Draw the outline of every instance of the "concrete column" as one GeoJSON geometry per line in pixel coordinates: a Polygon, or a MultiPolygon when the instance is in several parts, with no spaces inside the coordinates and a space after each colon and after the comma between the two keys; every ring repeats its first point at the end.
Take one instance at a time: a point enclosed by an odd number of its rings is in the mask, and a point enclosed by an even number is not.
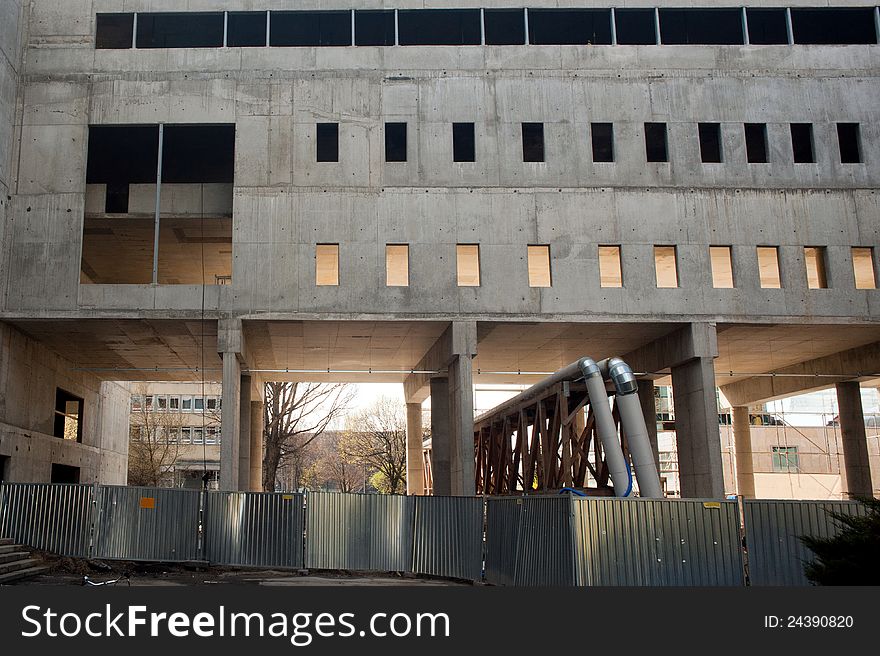
{"type": "Polygon", "coordinates": [[[251,376],[242,374],[240,388],[239,457],[239,479],[238,490],[250,490],[250,441],[251,419],[251,376]]]}
{"type": "Polygon", "coordinates": [[[421,495],[425,494],[424,483],[424,462],[422,452],[422,408],[420,403],[407,403],[407,490],[407,494],[414,495],[421,495]]]}
{"type": "Polygon", "coordinates": [[[451,441],[450,458],[451,494],[458,496],[470,496],[475,494],[474,416],[473,397],[472,361],[470,355],[458,355],[448,367],[449,393],[450,436],[451,441]]]}
{"type": "Polygon", "coordinates": [[[431,423],[432,439],[432,457],[433,493],[439,496],[452,494],[450,441],[449,388],[449,384],[447,378],[431,378],[430,384],[431,423]]]}
{"type": "Polygon", "coordinates": [[[753,452],[750,434],[750,420],[748,407],[742,406],[732,408],[733,428],[735,447],[735,457],[738,494],[748,498],[756,498],[755,487],[753,452]]]}
{"type": "Polygon", "coordinates": [[[836,384],[845,471],[846,475],[846,492],[851,496],[873,497],[873,492],[865,425],[859,383],[853,380],[836,384]]]}
{"type": "Polygon", "coordinates": [[[262,490],[263,437],[264,423],[264,402],[261,400],[252,400],[250,418],[251,422],[250,433],[250,456],[249,487],[250,491],[258,492],[262,490]]]}
{"type": "Polygon", "coordinates": [[[682,498],[707,498],[718,499],[724,497],[724,484],[713,359],[709,357],[698,357],[671,367],[674,401],[676,434],[682,498]]]}
{"type": "Polygon", "coordinates": [[[222,392],[221,436],[220,481],[219,489],[226,491],[235,491],[239,489],[239,485],[240,407],[241,371],[236,352],[222,352],[223,369],[222,392]]]}
{"type": "Polygon", "coordinates": [[[638,391],[640,403],[656,465],[658,474],[660,470],[659,459],[658,437],[657,432],[656,402],[654,394],[654,384],[652,380],[638,380],[638,391]]]}

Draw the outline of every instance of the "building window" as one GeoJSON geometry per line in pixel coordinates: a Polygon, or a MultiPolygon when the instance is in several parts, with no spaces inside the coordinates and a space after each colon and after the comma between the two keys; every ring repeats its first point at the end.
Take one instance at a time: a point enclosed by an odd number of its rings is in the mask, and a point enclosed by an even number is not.
{"type": "Polygon", "coordinates": [[[877,44],[877,39],[873,8],[808,8],[796,9],[792,8],[791,13],[794,43],[799,44],[877,44]]]}
{"type": "Polygon", "coordinates": [[[355,10],[355,45],[360,46],[395,46],[395,10],[355,10]]]}
{"type": "Polygon", "coordinates": [[[877,289],[876,274],[874,264],[874,249],[870,247],[853,247],[851,250],[856,289],[877,289]]]}
{"type": "Polygon", "coordinates": [[[484,15],[485,45],[520,45],[525,44],[525,25],[524,14],[521,9],[484,9],[484,15]]]}
{"type": "Polygon", "coordinates": [[[677,258],[676,246],[654,246],[654,255],[656,282],[657,288],[678,288],[677,258]]]}
{"type": "Polygon", "coordinates": [[[134,13],[98,13],[96,17],[96,49],[124,49],[131,48],[133,43],[133,33],[134,13]]]}
{"type": "Polygon", "coordinates": [[[748,163],[768,163],[767,128],[765,123],[746,123],[744,126],[744,134],[745,138],[747,159],[748,163]]]}
{"type": "Polygon", "coordinates": [[[206,406],[207,410],[212,411],[217,410],[218,406],[218,401],[217,397],[208,397],[206,400],[206,406]]]}
{"type": "Polygon", "coordinates": [[[204,411],[205,405],[205,401],[204,397],[193,397],[193,407],[194,411],[204,411]]]}
{"type": "Polygon", "coordinates": [[[143,407],[143,397],[139,395],[132,395],[131,400],[131,412],[140,412],[143,407]]]}
{"type": "Polygon", "coordinates": [[[611,12],[607,9],[528,9],[529,43],[537,45],[610,45],[612,41],[611,36],[611,12]]]}
{"type": "Polygon", "coordinates": [[[809,289],[822,289],[828,287],[826,269],[826,253],[824,247],[804,247],[804,254],[808,287],[809,289]]]}
{"type": "Polygon", "coordinates": [[[732,260],[732,250],[730,246],[710,246],[710,253],[713,283],[713,288],[733,288],[734,284],[732,260]]]}
{"type": "Polygon", "coordinates": [[[457,244],[456,248],[457,256],[457,282],[458,286],[480,286],[480,280],[479,246],[474,244],[457,244]]]}
{"type": "Polygon", "coordinates": [[[659,15],[662,44],[668,45],[735,45],[744,43],[741,9],[661,9],[659,15]]]}
{"type": "Polygon", "coordinates": [[[860,128],[858,123],[837,123],[837,130],[841,163],[862,163],[860,137],[860,128]]]}
{"type": "Polygon", "coordinates": [[[551,287],[551,278],[550,251],[548,245],[528,245],[528,265],[529,287],[551,287]]]}
{"type": "Polygon", "coordinates": [[[523,162],[545,162],[544,141],[544,128],[542,123],[522,123],[522,138],[523,162]]]}
{"type": "Polygon", "coordinates": [[[453,160],[456,162],[475,162],[475,128],[474,123],[453,123],[452,127],[453,141],[453,160]]]}
{"type": "Polygon", "coordinates": [[[814,147],[813,140],[813,126],[809,123],[793,123],[790,126],[794,163],[815,163],[814,147]]]}
{"type": "Polygon", "coordinates": [[[254,47],[267,46],[266,31],[267,24],[265,12],[227,12],[227,36],[226,45],[234,47],[254,47]]]}
{"type": "Polygon", "coordinates": [[[54,418],[54,436],[59,438],[76,442],[82,442],[83,422],[82,424],[84,400],[60,388],[56,388],[56,396],[54,418]]]}
{"type": "Polygon", "coordinates": [[[593,162],[614,162],[613,136],[613,123],[591,123],[592,152],[593,162]]]}
{"type": "Polygon", "coordinates": [[[338,123],[316,123],[316,162],[339,162],[338,139],[338,123]]]}
{"type": "Polygon", "coordinates": [[[192,402],[193,400],[191,396],[185,396],[181,398],[181,408],[183,412],[188,412],[192,411],[192,402]]]}
{"type": "Polygon", "coordinates": [[[619,245],[600,245],[598,248],[598,254],[600,281],[600,287],[607,288],[618,288],[622,287],[621,248],[619,245]]]}
{"type": "Polygon", "coordinates": [[[385,123],[385,158],[386,162],[407,162],[407,123],[395,122],[393,123],[385,123]]]}
{"type": "Polygon", "coordinates": [[[772,446],[772,467],[774,472],[797,472],[799,469],[799,461],[798,448],[795,446],[772,446]]]}
{"type": "Polygon", "coordinates": [[[169,399],[169,410],[174,411],[180,411],[180,396],[170,396],[169,399]]]}
{"type": "Polygon", "coordinates": [[[779,9],[747,8],[746,12],[749,38],[750,45],[761,45],[788,44],[786,9],[779,9]]]}
{"type": "Polygon", "coordinates": [[[339,285],[339,244],[316,244],[316,285],[323,286],[335,286],[339,285]]]}
{"type": "Polygon", "coordinates": [[[317,47],[326,46],[348,46],[352,45],[351,32],[351,12],[346,10],[338,11],[272,11],[270,17],[270,45],[286,47],[295,46],[317,47]]]}
{"type": "Polygon", "coordinates": [[[418,9],[416,10],[398,10],[398,37],[400,45],[481,45],[481,21],[479,9],[418,9]]]}
{"type": "Polygon", "coordinates": [[[644,124],[645,132],[646,158],[648,162],[668,162],[667,132],[665,123],[650,122],[644,124]]]}
{"type": "Polygon", "coordinates": [[[386,244],[386,286],[393,287],[405,287],[409,285],[408,269],[409,259],[409,247],[405,244],[386,244]]]}
{"type": "Polygon", "coordinates": [[[136,40],[137,48],[196,48],[219,47],[223,46],[223,35],[224,15],[219,12],[181,12],[177,13],[139,13],[137,20],[137,33],[136,40]]]}
{"type": "Polygon", "coordinates": [[[698,123],[698,132],[701,157],[702,163],[722,163],[722,149],[720,123],[698,123]]]}
{"type": "Polygon", "coordinates": [[[778,289],[781,288],[781,280],[778,253],[778,247],[772,246],[758,246],[757,251],[759,274],[760,288],[778,289]]]}
{"type": "Polygon", "coordinates": [[[623,45],[656,45],[656,32],[655,15],[653,9],[628,9],[614,8],[617,43],[623,45]]]}

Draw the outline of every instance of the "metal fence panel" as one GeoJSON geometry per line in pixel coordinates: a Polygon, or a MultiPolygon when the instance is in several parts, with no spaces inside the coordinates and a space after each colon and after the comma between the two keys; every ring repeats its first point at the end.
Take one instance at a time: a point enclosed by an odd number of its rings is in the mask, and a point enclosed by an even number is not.
{"type": "Polygon", "coordinates": [[[744,584],[737,505],[735,501],[620,499],[572,498],[574,506],[574,538],[578,586],[736,586],[744,584]]]}
{"type": "Polygon", "coordinates": [[[477,580],[481,578],[482,562],[483,499],[470,497],[438,497],[416,496],[411,498],[414,508],[412,572],[461,579],[477,580]]]}
{"type": "Polygon", "coordinates": [[[193,490],[135,487],[108,486],[99,488],[97,517],[95,531],[94,556],[99,558],[156,561],[186,561],[199,559],[198,538],[200,492],[193,490]]]}
{"type": "Polygon", "coordinates": [[[799,536],[828,537],[836,535],[839,531],[838,523],[828,513],[832,511],[844,514],[865,515],[864,507],[857,502],[777,501],[745,500],[744,508],[750,579],[752,585],[780,585],[803,586],[810,584],[803,571],[804,563],[813,559],[813,553],[800,543],[799,536]]]}
{"type": "Polygon", "coordinates": [[[204,526],[204,557],[211,563],[230,565],[299,568],[303,566],[303,494],[229,492],[208,492],[206,496],[204,526]]]}
{"type": "Polygon", "coordinates": [[[306,567],[318,569],[339,569],[373,571],[411,571],[413,546],[412,527],[413,510],[412,497],[371,494],[355,494],[316,492],[307,496],[306,567]]]}
{"type": "Polygon", "coordinates": [[[8,483],[2,483],[0,489],[0,536],[12,538],[17,542],[38,549],[42,549],[73,557],[88,557],[89,552],[91,521],[93,509],[93,486],[80,484],[8,483]]]}

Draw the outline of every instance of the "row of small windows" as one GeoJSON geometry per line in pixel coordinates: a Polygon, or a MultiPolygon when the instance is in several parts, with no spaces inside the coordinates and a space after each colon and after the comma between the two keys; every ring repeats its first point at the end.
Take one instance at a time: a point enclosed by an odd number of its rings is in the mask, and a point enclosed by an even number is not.
{"type": "Polygon", "coordinates": [[[877,44],[877,7],[839,8],[815,7],[811,8],[784,8],[504,9],[447,9],[226,12],[98,13],[96,19],[96,48],[264,47],[278,46],[511,45],[758,45],[787,44],[877,44]]]}
{"type": "Polygon", "coordinates": [[[157,443],[208,445],[219,445],[221,441],[221,429],[217,427],[182,427],[178,428],[156,427],[150,431],[144,426],[132,427],[132,438],[142,441],[152,438],[157,443]]]}
{"type": "Polygon", "coordinates": [[[144,411],[149,412],[191,412],[214,411],[220,409],[221,397],[215,397],[168,395],[132,395],[131,400],[131,408],[132,412],[144,411]]]}
{"type": "MultiPolygon", "coordinates": [[[[679,288],[679,273],[677,248],[673,245],[656,245],[653,250],[656,288],[679,288]]],[[[620,245],[598,245],[599,284],[604,288],[622,288],[624,284],[620,245]]],[[[457,286],[462,287],[481,286],[479,244],[456,244],[457,286]]],[[[529,287],[552,287],[550,245],[528,245],[526,255],[529,287]]],[[[386,244],[386,287],[409,287],[409,246],[405,244],[386,244]]],[[[315,253],[316,267],[316,286],[336,286],[340,285],[339,268],[339,244],[317,244],[315,253]]],[[[736,287],[732,246],[710,246],[710,259],[713,287],[720,289],[736,287]]],[[[760,288],[779,289],[783,287],[778,246],[758,246],[756,250],[760,288]]],[[[877,281],[873,247],[851,247],[851,256],[855,289],[877,289],[877,281]]],[[[804,247],[804,257],[807,285],[811,289],[829,288],[825,247],[804,247]]]]}
{"type": "MultiPolygon", "coordinates": [[[[862,163],[861,129],[859,123],[836,123],[840,163],[862,163]]],[[[698,123],[697,131],[702,163],[723,163],[724,156],[720,123],[698,123]]],[[[791,123],[789,127],[794,163],[816,163],[816,155],[812,123],[791,123]]],[[[769,163],[767,125],[763,123],[745,123],[742,128],[748,163],[769,163]]],[[[590,123],[591,150],[593,162],[615,162],[614,123],[590,123]]],[[[669,162],[669,148],[666,123],[650,122],[644,124],[645,154],[647,162],[669,162]]],[[[316,128],[316,162],[339,162],[339,123],[317,123],[316,128]]],[[[544,123],[521,123],[522,156],[523,162],[545,162],[544,123]]],[[[475,162],[475,123],[452,123],[453,162],[475,162]]],[[[403,122],[385,122],[385,162],[407,162],[407,124],[403,122]]]]}

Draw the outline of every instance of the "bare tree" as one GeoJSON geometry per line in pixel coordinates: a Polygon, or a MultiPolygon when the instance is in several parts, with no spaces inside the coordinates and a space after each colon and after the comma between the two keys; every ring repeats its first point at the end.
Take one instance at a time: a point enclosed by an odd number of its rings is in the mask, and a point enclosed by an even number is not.
{"type": "Polygon", "coordinates": [[[350,416],[342,444],[342,452],[348,460],[365,466],[375,475],[370,478],[381,490],[394,494],[406,492],[406,421],[404,404],[388,397],[381,397],[371,406],[350,416]]]}
{"type": "Polygon", "coordinates": [[[167,486],[172,484],[171,478],[178,455],[180,430],[184,422],[184,416],[176,410],[154,408],[146,403],[146,386],[140,386],[135,390],[140,402],[130,420],[130,434],[128,472],[128,485],[167,486]]]}
{"type": "Polygon", "coordinates": [[[353,492],[361,486],[363,478],[363,470],[362,466],[350,461],[342,451],[342,433],[335,431],[326,431],[322,437],[311,444],[309,448],[311,462],[307,467],[303,478],[305,485],[311,489],[331,488],[343,492],[353,492]]]}
{"type": "Polygon", "coordinates": [[[331,384],[279,382],[265,383],[265,393],[263,487],[264,491],[274,491],[279,468],[292,468],[294,485],[298,485],[305,468],[304,458],[306,447],[323,434],[332,423],[346,412],[355,392],[350,385],[341,383],[331,384]]]}

